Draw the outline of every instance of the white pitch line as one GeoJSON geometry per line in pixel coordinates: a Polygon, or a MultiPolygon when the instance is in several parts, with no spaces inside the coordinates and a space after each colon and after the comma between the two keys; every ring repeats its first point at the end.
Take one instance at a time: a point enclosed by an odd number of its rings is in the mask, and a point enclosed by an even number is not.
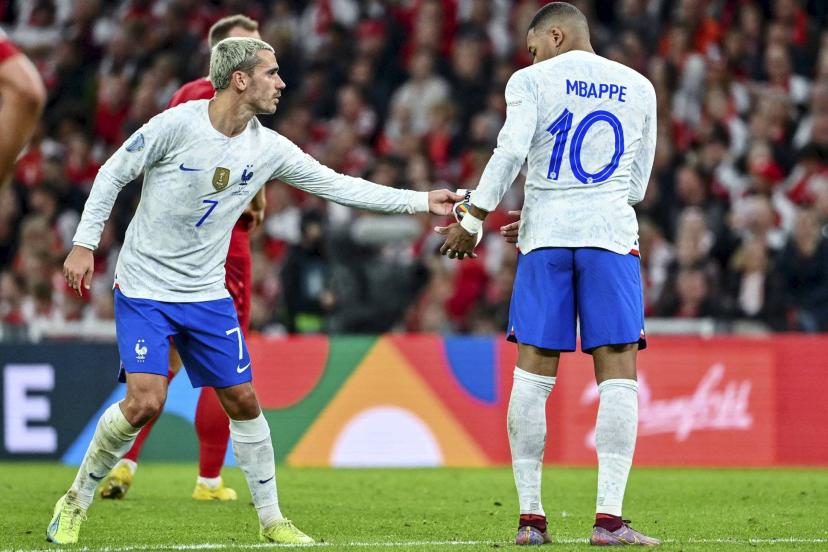
{"type": "MultiPolygon", "coordinates": [[[[367,542],[324,542],[301,545],[267,543],[257,544],[237,544],[213,543],[170,545],[145,545],[61,548],[57,547],[38,549],[2,549],[0,552],[59,552],[64,550],[74,552],[131,552],[141,550],[174,550],[178,551],[217,550],[249,550],[279,548],[307,548],[335,546],[340,547],[384,547],[393,548],[415,546],[471,546],[501,544],[506,543],[493,541],[434,541],[367,542]]],[[[664,540],[664,544],[725,544],[751,546],[755,545],[794,544],[828,544],[828,538],[812,538],[781,537],[761,539],[717,538],[708,539],[664,540]]],[[[586,544],[589,539],[581,538],[573,539],[553,538],[553,544],[586,544]]]]}

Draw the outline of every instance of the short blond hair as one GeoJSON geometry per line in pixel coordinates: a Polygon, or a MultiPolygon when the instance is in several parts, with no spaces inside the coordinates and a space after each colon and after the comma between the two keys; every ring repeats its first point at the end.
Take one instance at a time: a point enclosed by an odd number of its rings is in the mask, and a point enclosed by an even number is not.
{"type": "Polygon", "coordinates": [[[225,89],[229,86],[231,75],[236,71],[242,71],[251,76],[256,66],[261,62],[257,54],[260,50],[266,50],[275,53],[273,47],[261,40],[253,38],[237,38],[233,37],[222,40],[211,50],[209,78],[214,87],[218,91],[225,89]]]}

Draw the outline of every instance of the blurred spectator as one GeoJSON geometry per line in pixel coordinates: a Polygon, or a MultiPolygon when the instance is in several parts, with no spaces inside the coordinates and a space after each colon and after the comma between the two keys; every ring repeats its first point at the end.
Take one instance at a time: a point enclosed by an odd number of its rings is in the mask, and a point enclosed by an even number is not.
{"type": "Polygon", "coordinates": [[[390,135],[395,136],[409,132],[417,136],[423,135],[428,129],[428,120],[429,112],[433,106],[447,99],[450,93],[449,84],[435,73],[433,54],[428,50],[424,49],[415,53],[411,61],[409,71],[411,76],[393,95],[391,104],[394,116],[391,122],[393,126],[385,131],[390,135]]]}
{"type": "Polygon", "coordinates": [[[663,298],[661,304],[656,309],[656,314],[660,316],[683,318],[697,318],[712,317],[720,314],[716,303],[716,299],[711,292],[710,284],[702,268],[691,266],[679,268],[676,276],[674,289],[663,298]]]}
{"type": "Polygon", "coordinates": [[[299,243],[291,248],[287,255],[281,274],[284,296],[286,328],[289,332],[310,333],[319,333],[325,329],[325,314],[331,310],[337,302],[330,288],[330,272],[324,247],[323,219],[318,213],[311,211],[303,215],[300,227],[301,237],[299,243]]]}
{"type": "Polygon", "coordinates": [[[778,272],[775,271],[770,259],[770,252],[765,243],[757,239],[752,239],[742,244],[731,259],[729,280],[726,284],[730,295],[734,317],[756,320],[762,322],[775,330],[783,330],[786,326],[784,302],[784,285],[778,272]]]}
{"type": "Polygon", "coordinates": [[[780,257],[780,268],[785,286],[788,303],[793,309],[795,328],[807,332],[818,332],[828,330],[828,241],[821,235],[819,222],[813,211],[801,211],[798,217],[793,233],[780,257]]]}

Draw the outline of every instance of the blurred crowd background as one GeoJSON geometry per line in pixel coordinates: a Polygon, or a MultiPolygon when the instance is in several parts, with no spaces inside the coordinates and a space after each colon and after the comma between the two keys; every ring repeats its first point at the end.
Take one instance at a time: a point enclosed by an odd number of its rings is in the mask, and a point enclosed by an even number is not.
{"type": "MultiPolygon", "coordinates": [[[[495,144],[506,111],[502,92],[511,73],[531,62],[524,45],[528,22],[542,3],[532,0],[274,0],[0,0],[0,25],[37,66],[50,92],[44,118],[28,151],[20,158],[12,185],[0,190],[0,316],[6,336],[36,328],[48,334],[75,331],[88,336],[112,331],[112,274],[120,243],[141,193],[140,179],[122,191],[97,252],[92,292],[80,300],[66,289],[60,269],[98,168],[122,141],[165,106],[178,86],[208,72],[207,28],[220,17],[241,12],[259,21],[262,38],[274,46],[287,87],[277,113],[261,119],[325,164],[344,173],[407,189],[474,188],[495,144]]],[[[746,319],[774,331],[825,331],[828,325],[828,3],[823,0],[598,0],[573,2],[590,18],[595,52],[636,69],[653,81],[658,97],[658,150],[646,199],[638,206],[646,312],[652,318],[711,318],[722,328],[746,319]]],[[[440,257],[434,226],[448,221],[437,217],[384,216],[344,209],[276,182],[268,185],[266,220],[252,236],[254,289],[251,329],[268,333],[420,331],[490,333],[505,331],[517,251],[496,232],[522,204],[522,175],[490,218],[478,259],[459,262],[440,257]]]]}

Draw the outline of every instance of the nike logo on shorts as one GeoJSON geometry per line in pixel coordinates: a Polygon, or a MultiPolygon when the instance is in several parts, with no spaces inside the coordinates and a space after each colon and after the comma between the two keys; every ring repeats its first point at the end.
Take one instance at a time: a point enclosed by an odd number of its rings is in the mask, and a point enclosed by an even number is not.
{"type": "Polygon", "coordinates": [[[196,168],[186,167],[183,163],[179,165],[179,169],[182,171],[189,172],[200,171],[203,169],[196,168]]]}
{"type": "Polygon", "coordinates": [[[250,366],[250,363],[248,363],[244,366],[237,366],[237,373],[241,374],[242,373],[246,371],[250,366]]]}

